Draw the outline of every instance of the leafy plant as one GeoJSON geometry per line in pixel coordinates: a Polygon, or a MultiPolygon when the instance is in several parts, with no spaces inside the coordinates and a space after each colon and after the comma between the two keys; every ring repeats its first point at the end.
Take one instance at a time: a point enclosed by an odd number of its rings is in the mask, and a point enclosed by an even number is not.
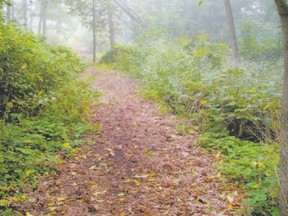
{"type": "Polygon", "coordinates": [[[55,164],[61,162],[63,158],[69,157],[81,143],[81,135],[92,128],[87,118],[94,95],[85,84],[77,81],[77,76],[84,68],[76,54],[63,47],[52,47],[46,44],[40,39],[28,32],[21,31],[14,26],[0,23],[0,138],[0,210],[0,214],[11,215],[11,207],[21,199],[26,199],[23,189],[28,185],[35,187],[40,175],[49,173],[55,169],[55,164]]]}
{"type": "MultiPolygon", "coordinates": [[[[259,215],[277,215],[277,203],[278,187],[277,182],[278,146],[277,142],[278,138],[281,83],[280,71],[283,64],[282,60],[260,61],[254,62],[243,58],[237,66],[227,63],[227,45],[219,43],[211,43],[206,35],[201,35],[184,47],[180,44],[182,40],[173,39],[167,34],[149,32],[140,38],[134,48],[138,55],[126,55],[125,65],[132,60],[133,67],[126,66],[130,72],[138,74],[141,79],[145,96],[161,103],[165,102],[175,114],[183,115],[189,118],[194,125],[198,125],[201,135],[200,143],[204,147],[220,153],[223,157],[223,163],[219,168],[229,181],[237,182],[244,185],[248,192],[248,196],[245,202],[251,209],[251,213],[259,215]]],[[[113,58],[113,68],[123,64],[121,58],[113,58]]],[[[181,133],[189,131],[185,126],[179,126],[177,130],[181,133]]]]}

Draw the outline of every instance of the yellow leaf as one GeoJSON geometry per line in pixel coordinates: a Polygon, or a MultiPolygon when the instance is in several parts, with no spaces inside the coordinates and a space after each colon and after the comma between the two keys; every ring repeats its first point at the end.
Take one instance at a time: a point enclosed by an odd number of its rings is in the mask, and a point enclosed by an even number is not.
{"type": "Polygon", "coordinates": [[[122,213],[118,216],[125,216],[125,213],[122,213]]]}
{"type": "Polygon", "coordinates": [[[148,178],[147,181],[150,182],[154,182],[157,181],[153,178],[148,178]]]}
{"type": "Polygon", "coordinates": [[[142,174],[144,175],[135,175],[134,177],[138,179],[144,178],[144,179],[149,177],[151,175],[147,174],[142,174]]]}
{"type": "Polygon", "coordinates": [[[58,197],[57,200],[60,201],[64,201],[66,199],[63,197],[58,197]]]}
{"type": "Polygon", "coordinates": [[[194,170],[191,171],[193,175],[198,176],[199,175],[198,172],[197,172],[194,170]]]}
{"type": "Polygon", "coordinates": [[[65,143],[64,142],[63,147],[69,149],[71,148],[71,144],[69,143],[65,143]]]}
{"type": "Polygon", "coordinates": [[[252,187],[255,189],[258,189],[259,187],[259,185],[258,184],[254,184],[252,187]]]}
{"type": "Polygon", "coordinates": [[[142,185],[142,182],[135,180],[134,183],[134,185],[138,187],[142,185]]]}
{"type": "Polygon", "coordinates": [[[92,190],[96,190],[98,187],[98,185],[96,184],[92,185],[91,188],[92,190]]]}
{"type": "Polygon", "coordinates": [[[21,68],[22,70],[27,68],[27,65],[28,64],[24,63],[21,68]]]}
{"type": "Polygon", "coordinates": [[[13,103],[12,102],[8,102],[7,105],[8,108],[13,108],[13,103]]]}
{"type": "Polygon", "coordinates": [[[33,216],[31,213],[27,212],[26,211],[26,216],[33,216]]]}
{"type": "Polygon", "coordinates": [[[9,201],[7,200],[0,200],[0,206],[5,206],[9,204],[9,201]]]}
{"type": "Polygon", "coordinates": [[[146,156],[151,157],[155,154],[154,153],[153,151],[147,151],[145,154],[146,156]]]}
{"type": "Polygon", "coordinates": [[[233,205],[232,204],[228,204],[227,209],[230,210],[228,211],[233,210],[233,205]]]}
{"type": "Polygon", "coordinates": [[[125,197],[121,197],[123,198],[119,198],[117,199],[121,202],[125,202],[125,197]]]}
{"type": "Polygon", "coordinates": [[[269,104],[267,105],[263,108],[263,110],[267,110],[270,106],[269,104]]]}
{"type": "Polygon", "coordinates": [[[93,166],[92,166],[88,169],[93,170],[99,170],[100,168],[95,165],[93,166]]]}
{"type": "Polygon", "coordinates": [[[200,103],[201,105],[206,106],[208,103],[208,101],[206,100],[201,100],[200,103]]]}
{"type": "Polygon", "coordinates": [[[265,168],[266,166],[264,163],[259,161],[258,164],[259,168],[265,168]]]}

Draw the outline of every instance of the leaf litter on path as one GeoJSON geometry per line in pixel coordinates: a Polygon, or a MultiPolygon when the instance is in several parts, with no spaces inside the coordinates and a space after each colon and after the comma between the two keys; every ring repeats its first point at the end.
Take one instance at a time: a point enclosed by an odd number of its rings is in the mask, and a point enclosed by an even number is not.
{"type": "Polygon", "coordinates": [[[177,121],[172,114],[160,114],[154,102],[144,100],[135,93],[136,80],[126,75],[120,75],[115,71],[99,75],[92,84],[92,88],[103,93],[101,106],[95,107],[97,115],[93,120],[95,124],[102,124],[100,133],[93,135],[87,135],[85,139],[91,149],[81,152],[82,157],[78,157],[76,161],[69,161],[65,164],[60,166],[57,175],[43,177],[37,190],[27,190],[28,196],[36,202],[23,203],[18,209],[30,215],[73,215],[77,216],[94,215],[104,216],[143,215],[159,216],[194,215],[234,215],[231,206],[238,202],[237,191],[226,190],[226,185],[220,181],[217,171],[212,165],[216,157],[197,146],[197,137],[192,135],[180,134],[176,132],[177,121]]]}

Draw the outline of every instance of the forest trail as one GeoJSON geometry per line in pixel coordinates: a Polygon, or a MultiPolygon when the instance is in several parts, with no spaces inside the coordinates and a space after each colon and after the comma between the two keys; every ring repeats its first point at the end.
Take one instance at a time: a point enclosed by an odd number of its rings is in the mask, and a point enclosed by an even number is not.
{"type": "Polygon", "coordinates": [[[93,89],[100,90],[103,94],[102,98],[103,104],[96,107],[96,113],[93,122],[102,126],[99,134],[86,136],[87,143],[77,156],[60,167],[57,175],[42,178],[38,190],[29,193],[31,202],[22,205],[23,210],[33,215],[68,215],[83,216],[87,215],[112,216],[136,215],[145,216],[208,215],[233,215],[228,211],[229,201],[226,196],[234,191],[226,191],[227,185],[221,182],[213,165],[216,161],[215,157],[197,146],[197,138],[190,135],[180,135],[176,133],[177,120],[170,114],[162,114],[158,111],[154,102],[146,101],[135,93],[136,79],[112,71],[99,75],[92,84],[93,89]]]}

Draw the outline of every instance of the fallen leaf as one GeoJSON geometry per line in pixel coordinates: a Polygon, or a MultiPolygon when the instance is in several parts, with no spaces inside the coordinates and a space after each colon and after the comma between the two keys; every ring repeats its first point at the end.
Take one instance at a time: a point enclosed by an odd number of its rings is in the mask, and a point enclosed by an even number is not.
{"type": "Polygon", "coordinates": [[[108,191],[105,190],[104,191],[96,192],[93,193],[94,196],[98,196],[99,195],[104,194],[108,191]]]}
{"type": "Polygon", "coordinates": [[[124,197],[125,195],[125,193],[123,192],[119,193],[116,195],[119,197],[124,197]]]}
{"type": "Polygon", "coordinates": [[[92,190],[96,190],[98,187],[98,185],[96,184],[92,185],[91,188],[92,190]]]}
{"type": "Polygon", "coordinates": [[[121,202],[125,202],[125,197],[122,197],[117,199],[121,202]]]}
{"type": "Polygon", "coordinates": [[[111,156],[115,156],[115,154],[113,150],[109,148],[106,148],[107,151],[109,151],[109,153],[111,156]]]}
{"type": "Polygon", "coordinates": [[[147,174],[142,174],[144,175],[135,175],[134,178],[140,179],[144,178],[144,179],[149,177],[151,175],[147,174]]]}
{"type": "Polygon", "coordinates": [[[138,187],[142,185],[142,182],[135,180],[134,183],[134,185],[138,187]]]}
{"type": "Polygon", "coordinates": [[[62,197],[58,197],[57,200],[59,201],[63,201],[67,198],[62,197]]]}
{"type": "Polygon", "coordinates": [[[234,203],[234,197],[231,195],[227,195],[227,199],[231,205],[232,204],[234,203]]]}
{"type": "Polygon", "coordinates": [[[153,151],[149,151],[145,152],[145,155],[149,157],[151,157],[155,154],[154,153],[153,151]]]}

